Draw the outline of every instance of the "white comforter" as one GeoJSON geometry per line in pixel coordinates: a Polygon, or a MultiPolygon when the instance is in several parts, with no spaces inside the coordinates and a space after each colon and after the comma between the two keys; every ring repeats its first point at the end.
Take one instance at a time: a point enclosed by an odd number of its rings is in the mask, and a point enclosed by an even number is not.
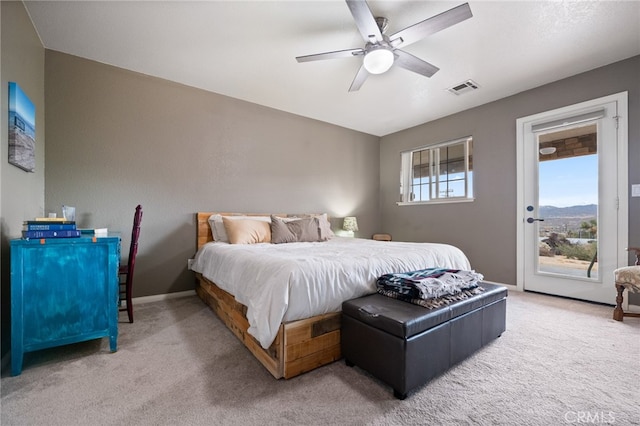
{"type": "Polygon", "coordinates": [[[388,242],[354,238],[335,237],[325,242],[274,244],[266,243],[241,245],[216,242],[207,243],[197,253],[190,269],[201,274],[235,297],[237,301],[247,306],[247,316],[250,326],[248,332],[258,340],[263,348],[268,348],[275,338],[281,323],[310,317],[326,313],[341,311],[341,302],[376,292],[376,279],[382,274],[412,271],[429,267],[438,267],[469,270],[470,266],[468,259],[461,250],[451,245],[428,243],[388,242]]]}

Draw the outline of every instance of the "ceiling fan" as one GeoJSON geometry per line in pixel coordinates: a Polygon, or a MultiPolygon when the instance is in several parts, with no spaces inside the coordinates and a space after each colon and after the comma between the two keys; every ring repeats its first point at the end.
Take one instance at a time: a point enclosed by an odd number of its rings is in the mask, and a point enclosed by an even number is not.
{"type": "Polygon", "coordinates": [[[400,49],[425,37],[472,17],[468,2],[408,27],[389,36],[385,34],[388,24],[387,17],[374,17],[366,2],[362,0],[345,0],[354,18],[358,29],[366,43],[365,47],[295,57],[298,62],[305,62],[346,57],[363,56],[363,62],[349,89],[350,92],[359,90],[370,74],[382,74],[391,68],[394,64],[413,72],[429,77],[437,72],[439,68],[400,49]]]}

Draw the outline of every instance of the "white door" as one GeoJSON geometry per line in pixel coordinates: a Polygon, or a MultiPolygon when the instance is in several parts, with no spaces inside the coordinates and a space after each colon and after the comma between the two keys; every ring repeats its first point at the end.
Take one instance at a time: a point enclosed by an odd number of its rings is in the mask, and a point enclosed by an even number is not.
{"type": "Polygon", "coordinates": [[[518,146],[518,285],[520,289],[609,304],[615,303],[614,268],[626,264],[627,220],[627,94],[623,93],[523,118],[517,120],[518,146]]]}

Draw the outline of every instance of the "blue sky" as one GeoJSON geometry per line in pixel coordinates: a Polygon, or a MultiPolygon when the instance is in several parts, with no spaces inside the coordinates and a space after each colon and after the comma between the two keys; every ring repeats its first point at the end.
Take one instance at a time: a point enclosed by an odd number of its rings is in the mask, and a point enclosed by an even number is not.
{"type": "Polygon", "coordinates": [[[10,102],[9,109],[16,111],[18,115],[34,128],[35,126],[35,107],[34,105],[16,83],[10,82],[9,85],[9,96],[10,102]]]}
{"type": "Polygon", "coordinates": [[[566,207],[575,205],[598,204],[598,155],[586,155],[562,159],[539,162],[539,206],[549,205],[559,207],[566,207]]]}

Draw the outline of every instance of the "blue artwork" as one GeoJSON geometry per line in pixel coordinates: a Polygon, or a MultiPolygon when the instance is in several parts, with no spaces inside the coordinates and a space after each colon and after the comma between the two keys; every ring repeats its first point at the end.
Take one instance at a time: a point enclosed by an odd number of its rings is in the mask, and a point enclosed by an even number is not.
{"type": "Polygon", "coordinates": [[[8,127],[9,131],[8,140],[9,145],[8,154],[8,162],[28,172],[35,172],[35,107],[31,101],[16,83],[9,82],[9,118],[8,127]]]}

